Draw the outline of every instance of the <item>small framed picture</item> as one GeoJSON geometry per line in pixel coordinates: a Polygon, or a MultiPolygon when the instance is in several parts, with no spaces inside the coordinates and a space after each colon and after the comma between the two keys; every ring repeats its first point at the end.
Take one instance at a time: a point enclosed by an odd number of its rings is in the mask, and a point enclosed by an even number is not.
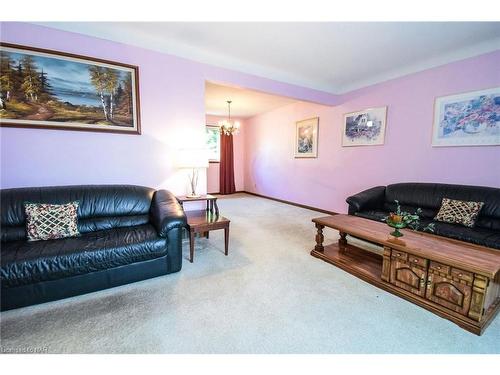
{"type": "Polygon", "coordinates": [[[294,149],[294,158],[317,158],[318,138],[318,134],[319,116],[314,118],[308,119],[296,122],[296,133],[294,149]]]}
{"type": "Polygon", "coordinates": [[[387,107],[378,107],[350,113],[344,114],[344,121],[342,137],[342,146],[359,146],[380,145],[384,144],[387,111],[387,107]]]}
{"type": "Polygon", "coordinates": [[[435,102],[432,146],[475,146],[500,145],[500,87],[489,89],[436,98],[435,102]]]}

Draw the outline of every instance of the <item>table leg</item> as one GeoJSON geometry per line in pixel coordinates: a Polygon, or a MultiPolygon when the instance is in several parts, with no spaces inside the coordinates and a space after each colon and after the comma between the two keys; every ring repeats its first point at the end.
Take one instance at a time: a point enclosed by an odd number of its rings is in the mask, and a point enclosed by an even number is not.
{"type": "Polygon", "coordinates": [[[206,211],[209,211],[209,202],[211,201],[207,200],[206,203],[206,211]]]}
{"type": "Polygon", "coordinates": [[[343,232],[339,232],[340,238],[338,241],[339,245],[339,248],[341,252],[344,252],[346,249],[347,241],[346,239],[347,233],[343,232]]]}
{"type": "Polygon", "coordinates": [[[195,235],[194,231],[190,230],[190,262],[193,263],[194,253],[194,247],[195,235]]]}
{"type": "Polygon", "coordinates": [[[323,243],[324,239],[323,232],[322,232],[324,227],[323,225],[316,223],[315,226],[317,229],[317,233],[315,238],[316,242],[315,250],[323,252],[324,250],[323,243]]]}
{"type": "Polygon", "coordinates": [[[228,226],[224,228],[225,244],[225,254],[227,257],[228,253],[229,235],[229,226],[228,226]]]}
{"type": "Polygon", "coordinates": [[[217,199],[214,199],[213,203],[214,201],[215,211],[215,212],[218,217],[219,213],[219,209],[217,203],[217,199]]]}
{"type": "Polygon", "coordinates": [[[207,239],[209,239],[209,232],[208,230],[205,234],[207,239]]]}

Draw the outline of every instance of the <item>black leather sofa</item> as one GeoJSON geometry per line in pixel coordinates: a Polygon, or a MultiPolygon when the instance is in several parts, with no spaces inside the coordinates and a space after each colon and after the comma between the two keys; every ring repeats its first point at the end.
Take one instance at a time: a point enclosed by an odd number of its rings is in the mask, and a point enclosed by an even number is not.
{"type": "Polygon", "coordinates": [[[1,311],[68,297],[99,290],[179,271],[182,265],[182,230],[186,223],[184,211],[171,192],[138,186],[114,185],[76,186],[2,189],[0,193],[1,261],[1,311]],[[81,235],[77,237],[43,241],[26,241],[24,205],[26,201],[32,202],[58,204],[79,201],[78,226],[81,235]]]}
{"type": "Polygon", "coordinates": [[[354,215],[374,220],[381,221],[392,211],[396,209],[395,199],[399,201],[402,209],[408,212],[414,212],[418,208],[422,208],[421,221],[421,227],[433,222],[435,227],[434,234],[468,242],[500,250],[500,189],[489,187],[428,183],[398,183],[386,186],[378,186],[348,197],[346,201],[349,205],[348,214],[354,215]],[[438,212],[444,197],[460,200],[485,202],[474,227],[470,228],[461,225],[432,221],[438,212]]]}

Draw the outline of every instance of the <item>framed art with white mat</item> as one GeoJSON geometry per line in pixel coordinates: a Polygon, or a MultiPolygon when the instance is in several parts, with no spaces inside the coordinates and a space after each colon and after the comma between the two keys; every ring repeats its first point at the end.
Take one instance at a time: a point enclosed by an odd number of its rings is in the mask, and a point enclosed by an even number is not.
{"type": "Polygon", "coordinates": [[[360,111],[344,114],[343,128],[342,133],[342,146],[359,146],[380,145],[384,144],[385,132],[386,127],[387,107],[378,107],[376,108],[371,108],[360,111]]]}
{"type": "Polygon", "coordinates": [[[488,89],[435,98],[434,113],[434,119],[432,141],[432,146],[477,146],[500,145],[500,87],[488,89]]]}

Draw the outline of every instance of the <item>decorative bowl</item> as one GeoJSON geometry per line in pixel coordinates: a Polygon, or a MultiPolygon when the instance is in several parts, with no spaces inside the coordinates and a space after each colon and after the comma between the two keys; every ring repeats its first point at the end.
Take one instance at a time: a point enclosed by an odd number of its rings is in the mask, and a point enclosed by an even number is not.
{"type": "Polygon", "coordinates": [[[397,238],[401,237],[404,235],[399,230],[404,228],[407,226],[405,222],[401,221],[397,222],[392,221],[389,219],[387,219],[386,223],[391,227],[396,229],[392,232],[389,234],[397,238]]]}

